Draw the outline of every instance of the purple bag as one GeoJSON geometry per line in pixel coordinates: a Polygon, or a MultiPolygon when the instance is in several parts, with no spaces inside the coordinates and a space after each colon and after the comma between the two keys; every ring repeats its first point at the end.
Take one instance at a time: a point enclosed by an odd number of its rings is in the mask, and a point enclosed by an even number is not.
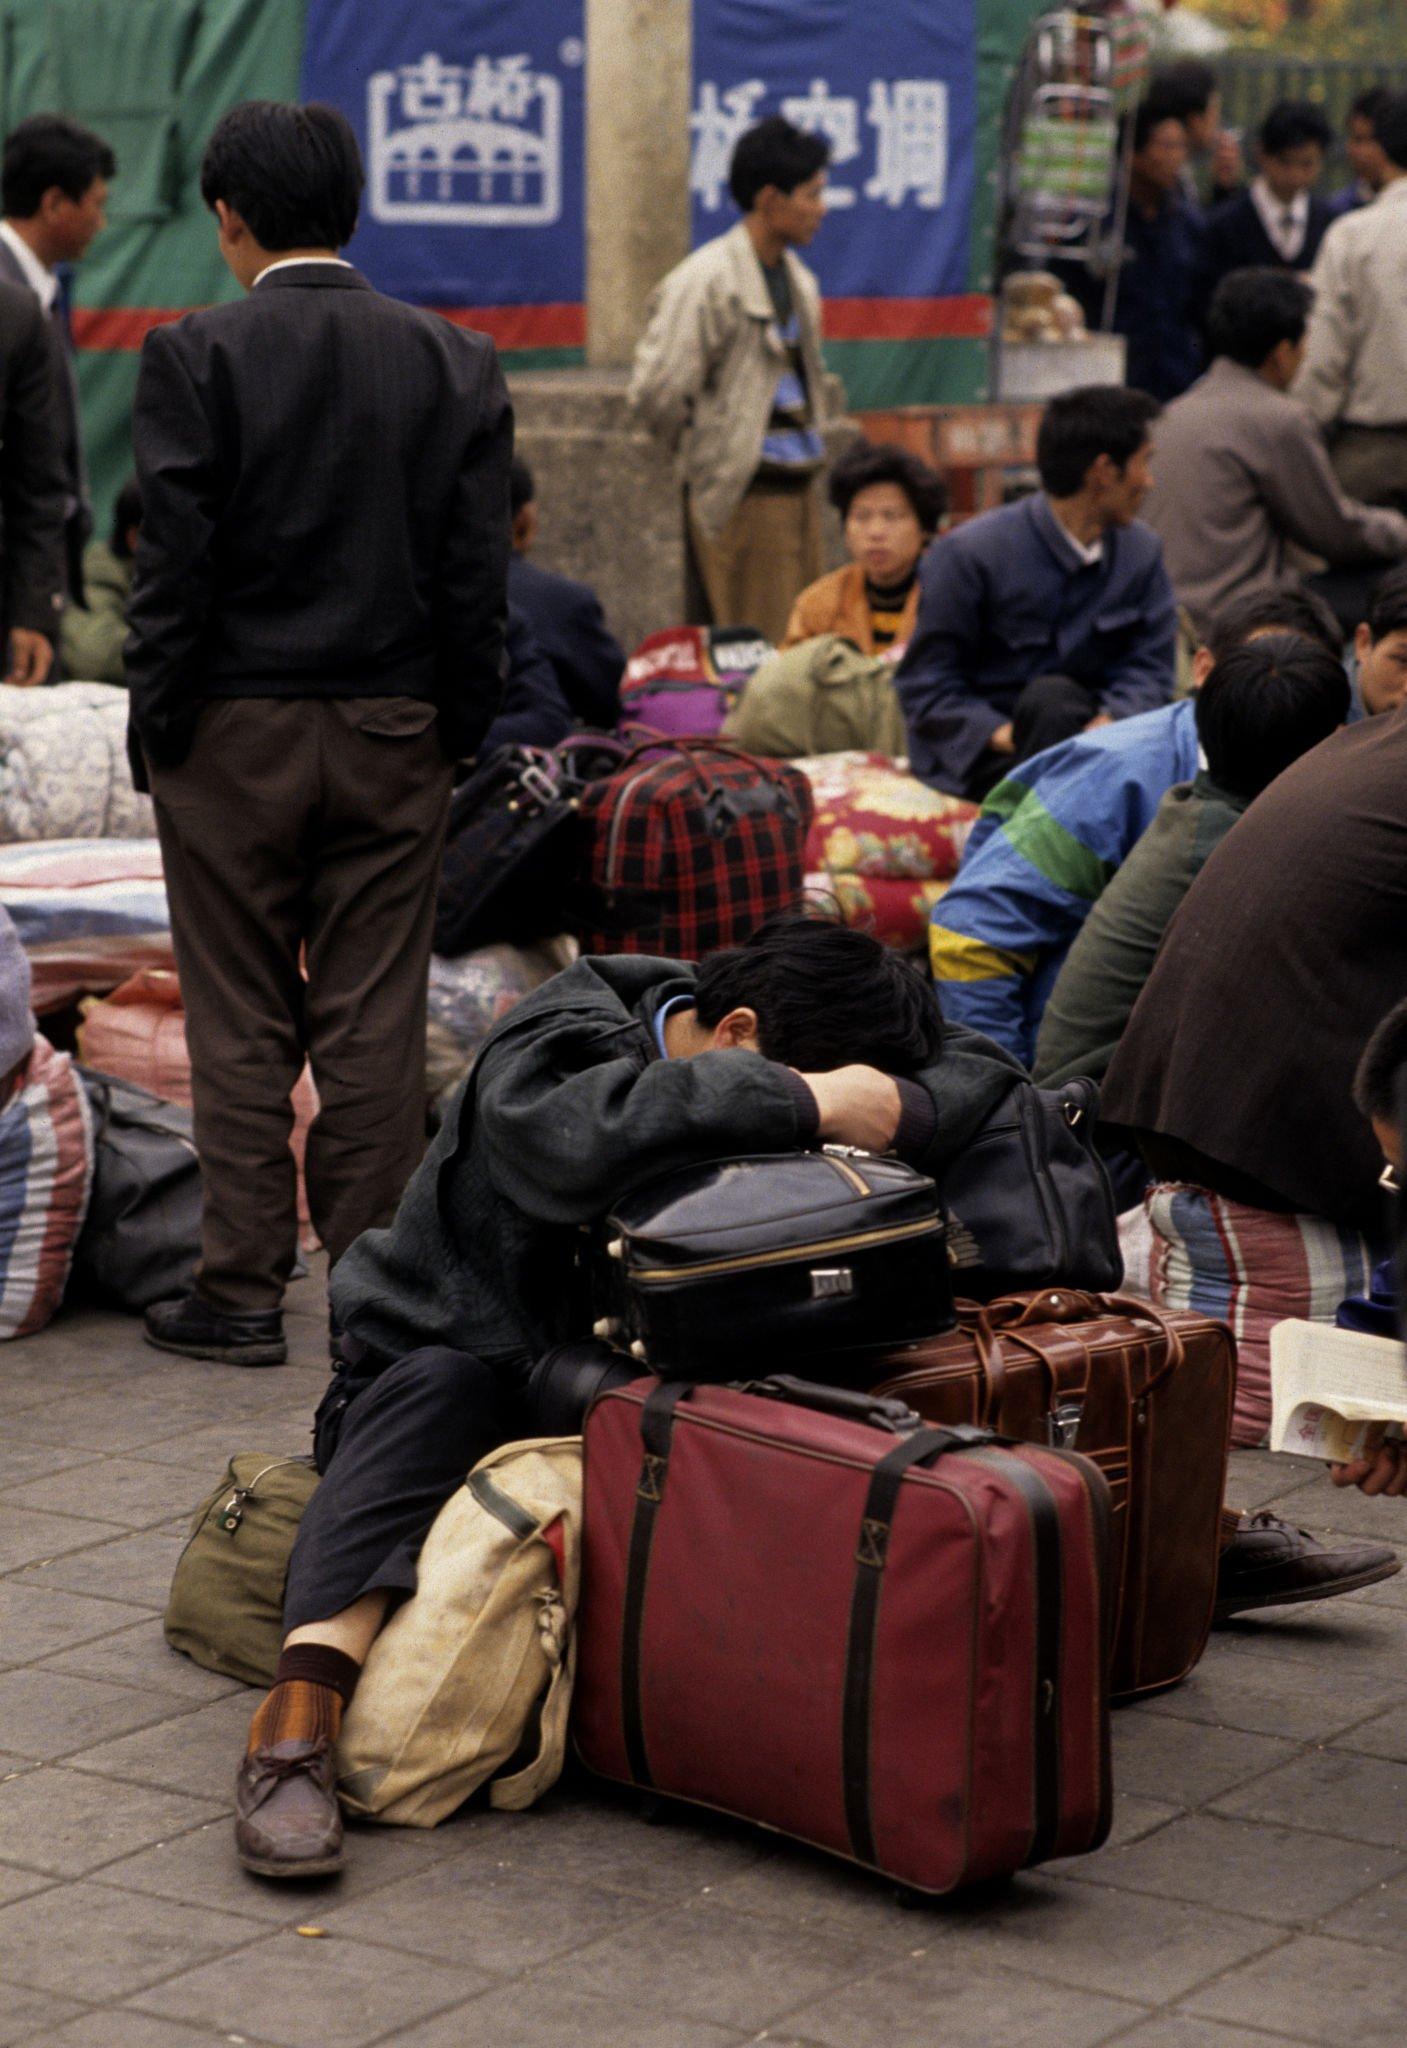
{"type": "Polygon", "coordinates": [[[621,727],[642,727],[670,737],[716,737],[755,668],[775,650],[759,635],[749,628],[727,629],[684,626],[655,633],[642,642],[629,661],[620,691],[621,727]]]}

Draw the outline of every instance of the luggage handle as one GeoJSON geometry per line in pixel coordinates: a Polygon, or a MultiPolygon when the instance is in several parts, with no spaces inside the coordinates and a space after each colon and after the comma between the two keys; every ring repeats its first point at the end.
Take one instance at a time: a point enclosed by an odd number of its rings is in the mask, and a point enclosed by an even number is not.
{"type": "Polygon", "coordinates": [[[861,1422],[899,1436],[905,1436],[922,1426],[922,1418],[904,1402],[896,1398],[873,1395],[811,1382],[786,1374],[773,1374],[763,1380],[734,1383],[738,1391],[837,1415],[845,1419],[861,1422]]]}
{"type": "Polygon", "coordinates": [[[681,756],[693,770],[706,795],[721,791],[721,787],[709,773],[706,765],[694,756],[703,751],[719,752],[745,762],[789,799],[790,793],[782,771],[785,765],[753,753],[736,742],[719,737],[691,736],[664,736],[651,733],[650,729],[634,726],[627,730],[642,732],[644,736],[629,744],[629,750],[613,772],[619,772],[634,762],[636,757],[651,751],[681,756]]]}
{"type": "Polygon", "coordinates": [[[960,1300],[956,1305],[960,1322],[969,1327],[985,1375],[986,1393],[981,1418],[985,1423],[998,1413],[1005,1392],[1006,1366],[1000,1339],[1007,1336],[1042,1362],[1050,1376],[1049,1399],[1056,1393],[1054,1366],[1039,1347],[1019,1334],[1025,1326],[1044,1323],[1065,1324],[1085,1320],[1095,1313],[1111,1313],[1154,1324],[1164,1337],[1167,1356],[1145,1384],[1145,1393],[1185,1362],[1185,1343],[1169,1318],[1152,1303],[1123,1294],[1098,1294],[1052,1286],[1029,1299],[1017,1296],[999,1297],[986,1304],[960,1300]]]}

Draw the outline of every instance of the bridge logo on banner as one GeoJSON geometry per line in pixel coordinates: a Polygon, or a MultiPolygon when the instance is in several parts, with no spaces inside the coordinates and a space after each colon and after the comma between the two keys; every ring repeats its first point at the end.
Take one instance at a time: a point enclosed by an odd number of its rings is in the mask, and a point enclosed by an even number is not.
{"type": "Polygon", "coordinates": [[[832,93],[825,78],[813,79],[806,93],[781,97],[776,108],[767,107],[768,86],[755,78],[725,87],[710,79],[699,82],[693,117],[692,189],[704,211],[718,211],[726,205],[728,168],[739,137],[769,112],[778,111],[796,126],[824,136],[832,149],[826,201],[832,210],[852,208],[862,199],[895,208],[908,204],[938,210],[946,201],[949,152],[949,85],[945,79],[871,79],[867,93],[832,93]]]}
{"type": "Polygon", "coordinates": [[[539,226],[555,224],[562,216],[562,87],[555,74],[535,69],[528,55],[476,56],[463,64],[447,63],[431,52],[415,62],[372,73],[368,84],[367,129],[369,208],[379,222],[455,226],[539,226]]]}

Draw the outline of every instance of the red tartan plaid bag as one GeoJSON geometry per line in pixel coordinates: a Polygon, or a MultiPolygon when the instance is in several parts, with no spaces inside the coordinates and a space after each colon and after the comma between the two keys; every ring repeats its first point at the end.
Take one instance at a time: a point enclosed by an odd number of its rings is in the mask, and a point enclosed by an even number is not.
{"type": "Polygon", "coordinates": [[[814,811],[806,777],[784,762],[764,761],[718,740],[642,741],[613,774],[589,785],[579,800],[580,848],[572,915],[584,952],[651,953],[689,961],[743,940],[770,915],[801,908],[806,846],[814,811]]]}

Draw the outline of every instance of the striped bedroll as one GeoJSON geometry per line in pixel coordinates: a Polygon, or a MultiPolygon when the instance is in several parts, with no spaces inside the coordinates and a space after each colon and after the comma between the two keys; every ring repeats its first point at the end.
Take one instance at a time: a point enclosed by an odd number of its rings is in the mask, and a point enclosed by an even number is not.
{"type": "Polygon", "coordinates": [[[1148,1190],[1143,1205],[1152,1239],[1147,1296],[1160,1307],[1198,1310],[1228,1323],[1237,1341],[1238,1360],[1232,1443],[1256,1447],[1266,1440],[1270,1417],[1269,1338],[1274,1325],[1290,1317],[1332,1323],[1339,1304],[1347,1294],[1367,1292],[1373,1261],[1366,1239],[1311,1215],[1264,1212],[1186,1184],[1158,1184],[1148,1190]]]}
{"type": "Polygon", "coordinates": [[[85,1217],[92,1184],[94,1143],[88,1098],[69,1057],[55,1050],[39,1035],[18,1088],[0,1111],[0,1341],[25,1336],[45,1326],[59,1307],[68,1277],[74,1245],[85,1217]]]}
{"type": "Polygon", "coordinates": [[[66,1006],[85,993],[105,993],[144,968],[174,968],[169,916],[158,842],[151,840],[68,840],[0,846],[0,903],[12,918],[32,967],[34,1009],[39,1016],[66,1006]]]}

